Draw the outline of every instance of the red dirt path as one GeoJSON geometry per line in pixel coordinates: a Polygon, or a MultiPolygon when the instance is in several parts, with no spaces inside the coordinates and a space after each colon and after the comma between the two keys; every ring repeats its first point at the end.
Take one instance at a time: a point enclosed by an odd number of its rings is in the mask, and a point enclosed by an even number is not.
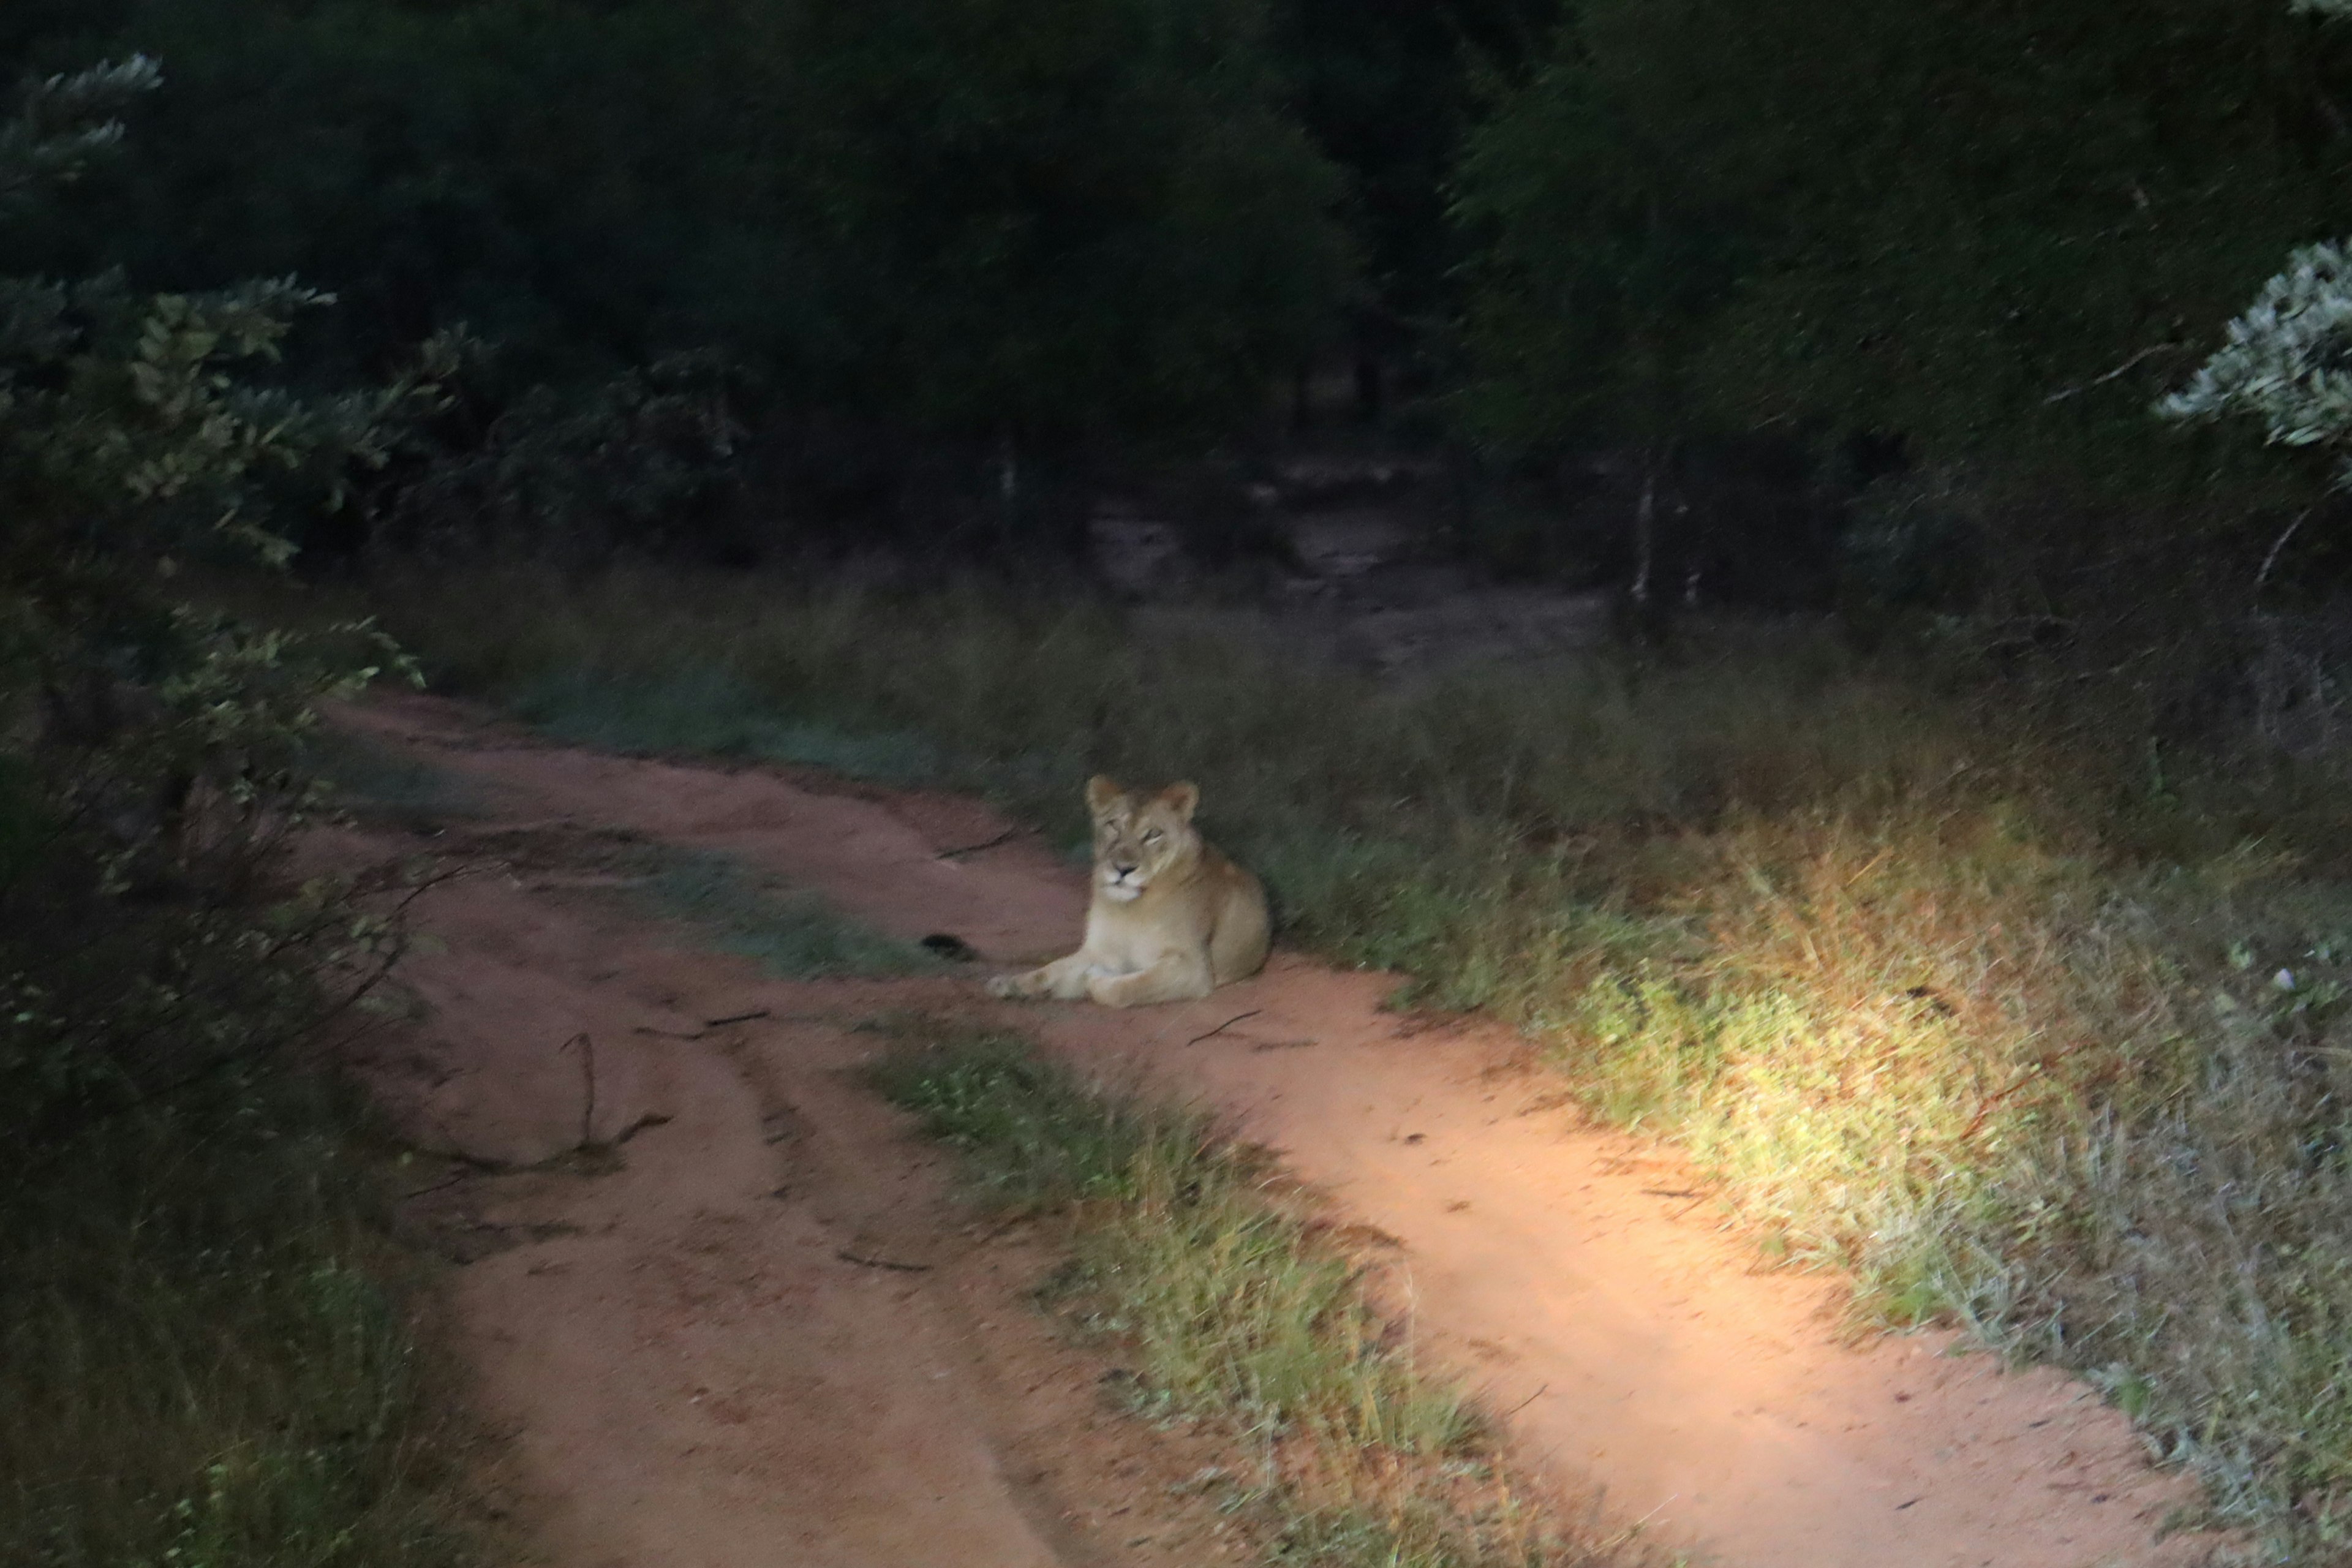
{"type": "MultiPolygon", "coordinates": [[[[475,1158],[528,1164],[569,1148],[580,1135],[582,1066],[559,1046],[585,1032],[596,1051],[599,1138],[651,1116],[616,1173],[548,1172],[454,1184],[448,1224],[488,1238],[456,1290],[491,1415],[515,1433],[521,1483],[553,1561],[568,1564],[1001,1564],[1219,1561],[1235,1543],[1198,1490],[1170,1489],[1171,1445],[1109,1414],[1017,1296],[1034,1258],[959,1235],[928,1155],[845,1073],[870,1047],[838,1024],[908,999],[1018,1022],[1079,1062],[1145,1076],[1216,1106],[1357,1222],[1391,1237],[1418,1345],[1480,1386],[1523,1455],[1571,1494],[1603,1487],[1607,1516],[1704,1561],[1747,1568],[2074,1568],[2200,1563],[2215,1538],[2156,1535],[2189,1484],[2150,1468],[2126,1423],[2081,1384],[2048,1369],[2011,1374],[1942,1333],[1846,1342],[1832,1281],[1757,1269],[1754,1251],[1686,1196],[1674,1162],[1637,1142],[1578,1126],[1499,1031],[1431,1026],[1381,1011],[1388,981],[1279,954],[1264,975],[1201,1002],[1136,1010],[990,1004],[971,980],[783,984],[577,893],[579,857],[564,867],[463,879],[426,899],[422,922],[441,942],[405,971],[428,1020],[373,1070],[397,1116],[475,1158]]],[[[484,800],[489,827],[593,844],[604,829],[739,857],[822,891],[848,914],[902,937],[950,931],[1003,964],[1066,950],[1083,912],[1084,877],[1025,838],[949,860],[940,851],[989,841],[1005,827],[979,805],[754,769],[684,765],[552,747],[462,704],[389,700],[344,716],[377,741],[446,770],[484,800]]]]}

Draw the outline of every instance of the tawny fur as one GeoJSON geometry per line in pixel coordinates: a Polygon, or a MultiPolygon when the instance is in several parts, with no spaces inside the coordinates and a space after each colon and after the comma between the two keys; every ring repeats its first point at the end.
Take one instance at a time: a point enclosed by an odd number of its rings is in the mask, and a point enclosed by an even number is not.
{"type": "Polygon", "coordinates": [[[1260,880],[1204,841],[1192,820],[1200,797],[1197,785],[1181,782],[1151,795],[1128,791],[1099,774],[1086,786],[1094,826],[1092,896],[1080,950],[1034,971],[991,979],[991,994],[1005,997],[1086,998],[1118,1007],[1205,997],[1217,986],[1256,973],[1270,950],[1270,920],[1260,880]]]}

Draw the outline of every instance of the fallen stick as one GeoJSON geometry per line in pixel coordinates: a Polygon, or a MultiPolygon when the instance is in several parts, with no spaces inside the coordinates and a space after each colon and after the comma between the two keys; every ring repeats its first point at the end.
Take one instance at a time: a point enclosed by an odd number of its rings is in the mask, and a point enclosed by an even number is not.
{"type": "Polygon", "coordinates": [[[588,1032],[583,1031],[565,1043],[560,1049],[568,1049],[576,1045],[581,1050],[584,1089],[580,1137],[577,1148],[584,1150],[593,1147],[593,1126],[595,1105],[595,1079],[592,1039],[588,1032]]]}
{"type": "Polygon", "coordinates": [[[611,1141],[611,1147],[623,1146],[642,1131],[668,1124],[674,1118],[667,1114],[649,1111],[640,1115],[611,1141]]]}
{"type": "Polygon", "coordinates": [[[900,1272],[922,1272],[930,1270],[931,1265],[902,1262],[865,1257],[844,1250],[836,1250],[836,1258],[857,1266],[900,1272]]]}
{"type": "Polygon", "coordinates": [[[937,859],[950,860],[982,852],[1010,842],[1026,833],[1029,829],[1016,826],[980,843],[939,851],[935,856],[937,859]]]}
{"type": "Polygon", "coordinates": [[[1228,1019],[1208,1031],[1192,1037],[1185,1042],[1186,1046],[1196,1044],[1223,1033],[1234,1025],[1261,1014],[1265,1009],[1251,1009],[1228,1019]]]}

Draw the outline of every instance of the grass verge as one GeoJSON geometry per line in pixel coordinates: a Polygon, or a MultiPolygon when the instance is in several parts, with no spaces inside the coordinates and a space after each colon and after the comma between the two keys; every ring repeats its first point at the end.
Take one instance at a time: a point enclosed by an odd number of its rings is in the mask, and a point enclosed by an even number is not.
{"type": "Polygon", "coordinates": [[[873,1069],[876,1086],[961,1153],[977,1192],[994,1206],[1067,1217],[1070,1260],[1047,1286],[1047,1297],[1089,1333],[1124,1347],[1137,1362],[1136,1405],[1143,1415],[1211,1422],[1248,1456],[1234,1471],[1232,1503],[1266,1520],[1273,1560],[1339,1568],[1554,1568],[1632,1561],[1620,1546],[1574,1539],[1512,1484],[1487,1424],[1459,1393],[1416,1368],[1408,1342],[1369,1304],[1362,1268],[1318,1232],[1312,1208],[1255,1152],[1221,1138],[1205,1117],[1086,1085],[1018,1037],[919,1017],[887,1025],[898,1044],[873,1069]]]}
{"type": "Polygon", "coordinates": [[[214,1118],[211,1106],[157,1106],[110,1120],[15,1171],[0,1195],[0,1561],[46,1568],[450,1568],[472,1559],[458,1515],[457,1433],[436,1410],[400,1280],[407,1266],[385,1239],[352,1110],[318,1082],[271,1077],[239,1090],[234,1117],[214,1118]]]}
{"type": "Polygon", "coordinates": [[[436,822],[478,815],[483,809],[480,800],[447,770],[395,752],[388,746],[352,731],[328,726],[310,737],[304,761],[327,792],[331,806],[378,817],[418,819],[436,822]]]}
{"type": "MultiPolygon", "coordinates": [[[[792,889],[724,854],[643,845],[621,858],[637,900],[657,914],[691,923],[718,950],[753,959],[772,977],[793,980],[908,975],[938,972],[944,961],[919,944],[890,938],[846,918],[814,891],[792,889]]],[[[364,816],[410,818],[436,824],[478,813],[478,797],[453,774],[349,731],[329,731],[313,748],[313,760],[336,805],[364,816]]]]}
{"type": "MultiPolygon", "coordinates": [[[[0,746],[0,1563],[47,1568],[447,1568],[479,1560],[460,1461],[471,1436],[446,1414],[447,1388],[423,1352],[416,1260],[392,1240],[373,1144],[354,1098],[318,1063],[361,979],[396,945],[364,893],[396,891],[399,881],[287,885],[272,836],[246,845],[237,874],[118,889],[103,875],[108,847],[25,760],[0,746]]],[[[340,775],[387,807],[452,806],[432,779],[346,751],[340,775]]],[[[73,776],[86,798],[137,799],[101,758],[73,776]]]]}
{"type": "Polygon", "coordinates": [[[2213,1519],[2318,1561],[2352,1545],[2352,797],[2310,767],[2164,753],[2129,700],[2034,708],[2021,687],[1862,658],[1816,629],[1725,630],[1668,664],[1599,658],[1385,686],[1207,625],[1133,625],[1108,610],[960,593],[907,599],[640,573],[571,586],[536,576],[387,586],[383,608],[447,685],[526,704],[559,691],[572,722],[629,733],[635,692],[697,682],[716,733],[832,731],[836,757],[929,755],[928,782],[982,791],[1057,837],[1076,837],[1078,782],[1091,771],[1202,782],[1210,834],[1267,879],[1287,941],[1343,962],[1400,970],[1423,1005],[1489,1009],[1526,1029],[1593,1114],[1679,1143],[1773,1255],[1849,1272],[1866,1318],[1958,1320],[2010,1353],[2073,1366],[2109,1391],[2161,1450],[2210,1482],[2213,1519]]]}
{"type": "Polygon", "coordinates": [[[845,917],[816,892],[782,887],[722,854],[663,850],[657,868],[636,886],[639,896],[660,912],[698,926],[714,948],[752,959],[772,977],[793,980],[935,973],[944,963],[919,945],[886,936],[845,917]]]}

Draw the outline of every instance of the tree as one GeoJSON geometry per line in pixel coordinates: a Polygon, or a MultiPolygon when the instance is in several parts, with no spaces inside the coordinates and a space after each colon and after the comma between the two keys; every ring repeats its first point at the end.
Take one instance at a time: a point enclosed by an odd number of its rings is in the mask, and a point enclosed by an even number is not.
{"type": "Polygon", "coordinates": [[[51,58],[90,43],[164,53],[175,79],[141,110],[151,154],[93,177],[70,219],[31,217],[0,235],[0,269],[86,272],[118,264],[145,286],[188,289],[218,276],[298,274],[334,288],[342,304],[297,345],[296,378],[326,386],[381,374],[425,334],[463,324],[494,351],[472,370],[457,438],[504,431],[494,463],[569,440],[512,439],[519,425],[581,430],[656,367],[716,355],[739,371],[746,421],[789,448],[804,427],[848,434],[805,445],[847,455],[887,499],[915,472],[969,487],[982,450],[1016,489],[1052,454],[1115,442],[1222,433],[1259,407],[1273,375],[1327,333],[1349,273],[1337,175],[1285,111],[1261,0],[29,0],[0,19],[0,44],[51,58]]]}
{"type": "Polygon", "coordinates": [[[782,69],[761,6],[719,0],[473,0],[458,5],[381,0],[94,0],[64,5],[16,44],[26,58],[54,59],[140,51],[172,62],[172,80],[138,107],[142,155],[95,170],[70,212],[31,215],[0,239],[0,260],[27,270],[86,273],[118,265],[146,287],[186,291],[226,277],[299,275],[337,292],[338,310],[309,324],[297,373],[322,385],[381,374],[427,334],[462,323],[499,347],[505,375],[517,390],[541,381],[586,384],[667,354],[723,342],[748,361],[790,363],[823,341],[818,294],[798,264],[794,222],[775,176],[782,69]]]}
{"type": "Polygon", "coordinates": [[[813,213],[847,347],[835,397],[899,414],[932,429],[1025,447],[1216,425],[1260,399],[1271,375],[1321,334],[1345,279],[1346,252],[1331,215],[1339,192],[1333,172],[1281,111],[1257,0],[880,0],[844,6],[810,1],[796,7],[785,52],[793,61],[791,169],[813,213]]]}
{"type": "MultiPolygon", "coordinates": [[[[2352,446],[2352,254],[2344,243],[2320,243],[2294,250],[2284,269],[2265,281],[2252,305],[2227,324],[2225,344],[2206,360],[2186,384],[2158,401],[2156,412],[2169,420],[2191,421],[2248,416],[2263,426],[2267,443],[2292,447],[2343,449],[2352,446]]],[[[2352,0],[2292,0],[2290,10],[2352,19],[2352,0]]],[[[2334,482],[2338,489],[2352,488],[2352,456],[2339,458],[2334,482]]]]}
{"type": "MultiPolygon", "coordinates": [[[[110,881],[155,871],[224,873],[247,862],[257,836],[284,826],[268,806],[300,792],[296,754],[314,695],[373,670],[310,664],[296,639],[255,630],[173,595],[176,566],[192,562],[236,562],[282,568],[293,549],[269,512],[271,481],[307,477],[313,500],[331,502],[349,467],[380,461],[393,423],[432,395],[423,373],[373,392],[303,398],[243,374],[275,360],[296,314],[332,301],[289,280],[254,282],[208,293],[139,295],[111,272],[69,283],[0,276],[0,700],[17,715],[7,749],[69,824],[103,831],[110,881]],[[191,793],[207,776],[222,782],[224,810],[200,825],[191,793]]],[[[117,111],[161,81],[153,61],[136,56],[125,62],[34,82],[0,135],[0,220],[15,216],[41,187],[75,179],[123,133],[117,111]]]]}
{"type": "Polygon", "coordinates": [[[1467,256],[1460,233],[1445,220],[1450,189],[1467,134],[1481,117],[1483,98],[1538,58],[1559,16],[1556,0],[1275,0],[1271,37],[1290,107],[1317,146],[1347,176],[1343,216],[1361,258],[1362,271],[1351,313],[1358,349],[1387,355],[1439,346],[1459,301],[1457,269],[1467,256]]]}
{"type": "MultiPolygon", "coordinates": [[[[179,594],[180,568],[191,562],[282,567],[291,549],[272,502],[331,503],[348,468],[380,458],[392,427],[435,395],[423,372],[366,393],[303,397],[259,381],[300,312],[328,305],[329,297],[281,279],[201,293],[139,294],[115,273],[68,282],[0,275],[0,1091],[13,1158],[100,1115],[205,1084],[219,1085],[319,1019],[326,976],[375,948],[383,931],[320,883],[289,897],[269,877],[275,849],[318,798],[306,751],[320,696],[352,691],[397,656],[363,624],[308,639],[246,625],[179,594]]],[[[153,61],[139,58],[32,82],[0,132],[0,228],[19,219],[41,192],[79,178],[123,135],[119,111],[161,81],[153,61]]]]}
{"type": "MultiPolygon", "coordinates": [[[[1826,0],[1581,0],[1548,67],[1511,97],[1487,133],[1469,216],[1507,235],[1513,226],[1567,225],[1581,252],[1606,252],[1624,226],[1627,201],[1574,203],[1574,191],[1598,179],[1647,181],[1664,214],[1703,213],[1738,262],[1736,285],[1666,306],[1693,333],[1686,385],[1703,411],[1727,425],[1901,435],[1920,459],[2004,465],[2115,495],[2200,482],[2212,458],[2154,439],[2143,414],[2151,389],[2178,373],[2185,321],[2235,296],[2252,268],[2328,220],[2352,153],[2337,99],[2352,53],[2307,20],[2229,0],[2160,0],[2125,9],[2074,0],[1993,5],[1955,0],[1858,9],[1826,0]],[[1568,131],[1582,152],[1503,129],[1560,111],[1542,106],[1568,90],[1597,107],[1568,131]],[[1596,161],[1633,173],[1591,174],[1596,161]]],[[[1489,354],[1480,362],[1496,388],[1533,387],[1537,366],[1489,354]]]]}
{"type": "Polygon", "coordinates": [[[1567,445],[1617,446],[1632,452],[1637,466],[1628,594],[1639,614],[1654,607],[1661,493],[1680,446],[1704,424],[1692,374],[1710,321],[1739,273],[1738,230],[1681,171],[1677,149],[1654,133],[1593,51],[1569,42],[1469,138],[1452,216],[1479,244],[1465,272],[1470,289],[1464,335],[1473,373],[1456,400],[1471,432],[1512,454],[1549,453],[1567,445]]]}

